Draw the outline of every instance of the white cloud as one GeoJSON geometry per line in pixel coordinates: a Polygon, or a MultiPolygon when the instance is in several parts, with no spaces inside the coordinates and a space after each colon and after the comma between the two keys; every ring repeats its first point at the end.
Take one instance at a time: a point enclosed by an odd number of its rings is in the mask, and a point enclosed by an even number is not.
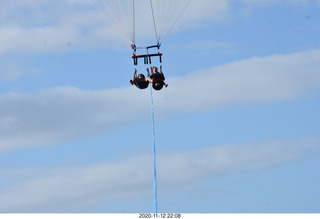
{"type": "Polygon", "coordinates": [[[195,41],[190,43],[184,44],[174,44],[170,45],[170,49],[179,50],[183,50],[187,52],[198,52],[203,53],[202,55],[210,56],[212,53],[221,54],[231,54],[235,53],[235,49],[236,47],[234,44],[225,42],[219,42],[210,40],[208,41],[195,41]]]}
{"type": "Polygon", "coordinates": [[[283,4],[283,3],[296,6],[306,5],[310,5],[310,1],[308,0],[240,0],[248,4],[260,6],[274,5],[277,4],[283,4]]]}
{"type": "Polygon", "coordinates": [[[239,0],[237,1],[243,4],[243,8],[241,9],[242,15],[243,15],[247,16],[252,14],[256,9],[261,8],[269,8],[280,5],[284,7],[293,7],[300,10],[301,9],[306,10],[311,8],[314,7],[314,6],[310,0],[239,0]]]}
{"type": "Polygon", "coordinates": [[[180,22],[188,22],[189,27],[193,25],[197,26],[205,24],[204,23],[203,21],[211,22],[220,21],[220,20],[225,18],[225,17],[228,13],[231,7],[231,5],[230,1],[226,0],[200,0],[198,1],[191,1],[184,15],[183,16],[183,20],[180,22]]]}
{"type": "MultiPolygon", "coordinates": [[[[0,212],[72,212],[85,211],[93,205],[100,203],[106,203],[117,200],[139,199],[152,197],[152,157],[143,155],[112,163],[98,164],[93,165],[46,169],[2,169],[0,176],[2,186],[0,194],[0,212]],[[14,183],[10,183],[12,179],[18,179],[14,183]]],[[[248,171],[256,171],[283,164],[320,156],[320,136],[307,138],[284,140],[274,140],[250,142],[238,144],[232,144],[193,149],[188,151],[179,151],[158,154],[158,169],[159,193],[163,196],[176,192],[180,187],[191,185],[192,183],[223,176],[234,173],[248,171]]]]}
{"type": "Polygon", "coordinates": [[[287,55],[276,55],[265,57],[258,57],[240,61],[236,61],[228,64],[199,71],[184,77],[170,78],[168,83],[173,85],[164,92],[159,92],[157,96],[158,109],[160,108],[164,111],[168,110],[165,106],[170,105],[170,109],[177,113],[177,111],[184,112],[207,111],[220,107],[236,103],[268,102],[287,101],[303,96],[311,89],[320,85],[320,77],[319,73],[320,65],[318,61],[320,57],[320,50],[304,52],[287,55]]]}
{"type": "MultiPolygon", "coordinates": [[[[90,4],[88,0],[73,0],[63,1],[63,5],[52,0],[43,1],[37,0],[14,0],[10,1],[0,1],[0,19],[1,23],[0,28],[0,53],[17,52],[41,53],[46,52],[64,51],[77,48],[123,46],[123,42],[121,38],[120,31],[115,29],[103,19],[103,16],[90,4]]],[[[208,23],[217,22],[230,18],[230,14],[235,3],[229,0],[199,0],[197,1],[191,1],[185,12],[176,26],[174,30],[178,31],[186,29],[202,27],[207,27],[208,23]]],[[[143,4],[139,1],[137,7],[136,20],[136,32],[138,44],[154,38],[152,22],[149,5],[143,4]]],[[[263,7],[276,4],[282,4],[284,1],[275,0],[271,1],[239,0],[240,2],[245,3],[245,11],[251,11],[257,7],[263,7]]],[[[289,0],[284,2],[298,7],[302,6],[305,7],[310,6],[309,1],[300,0],[290,1],[289,0]]],[[[110,11],[104,10],[104,15],[110,15],[110,11]]],[[[102,2],[102,0],[93,0],[98,1],[102,2]]]]}
{"type": "Polygon", "coordinates": [[[11,53],[15,52],[18,53],[40,53],[55,52],[68,51],[75,48],[96,47],[112,47],[111,41],[119,45],[121,40],[111,31],[106,27],[98,27],[93,29],[87,33],[83,33],[80,27],[64,25],[60,25],[58,26],[50,26],[27,28],[12,26],[0,27],[0,32],[1,36],[0,43],[0,54],[11,53]]]}
{"type": "Polygon", "coordinates": [[[0,80],[14,80],[24,75],[24,73],[23,69],[16,64],[17,63],[11,62],[0,62],[0,80]]]}
{"type": "MultiPolygon", "coordinates": [[[[81,90],[71,87],[46,90],[37,94],[17,93],[9,93],[0,95],[0,152],[16,148],[50,144],[84,136],[101,134],[140,121],[146,121],[149,110],[150,99],[148,90],[142,91],[134,87],[130,87],[118,89],[95,91],[81,90]]],[[[320,50],[314,50],[305,52],[287,55],[276,55],[265,57],[257,57],[199,71],[182,77],[168,78],[169,87],[159,92],[154,92],[155,106],[160,117],[184,113],[209,111],[237,103],[245,104],[288,101],[307,95],[313,88],[320,86],[319,62],[320,56],[320,50]]]]}
{"type": "MultiPolygon", "coordinates": [[[[122,46],[123,44],[119,30],[115,30],[112,26],[118,25],[110,25],[113,21],[109,23],[104,20],[102,15],[86,0],[68,1],[63,1],[63,6],[52,0],[44,1],[34,0],[30,1],[22,0],[13,0],[11,1],[0,1],[0,20],[2,24],[0,27],[0,53],[5,54],[11,52],[20,52],[39,53],[60,51],[64,51],[76,48],[122,46]]],[[[186,13],[187,15],[181,19],[180,26],[184,29],[190,26],[197,26],[201,24],[204,19],[214,20],[219,19],[225,14],[228,8],[227,1],[213,1],[201,0],[196,3],[192,2],[186,13]]],[[[142,40],[154,38],[153,24],[150,9],[148,5],[140,4],[137,7],[136,19],[137,37],[140,44],[142,40]],[[146,19],[146,11],[150,13],[150,19],[146,19]]],[[[110,15],[110,13],[102,7],[104,15],[110,15]]]]}
{"type": "Polygon", "coordinates": [[[61,51],[67,51],[74,48],[99,47],[103,46],[108,47],[120,44],[120,40],[117,32],[112,29],[100,18],[98,13],[92,8],[88,1],[63,1],[63,6],[55,1],[26,1],[4,1],[0,2],[1,11],[3,12],[0,16],[1,23],[0,28],[0,54],[25,52],[29,53],[41,53],[61,51]]]}
{"type": "Polygon", "coordinates": [[[36,69],[32,68],[26,68],[9,59],[4,59],[0,61],[0,81],[11,81],[16,80],[22,77],[27,76],[31,76],[40,74],[40,71],[36,69]]]}
{"type": "MultiPolygon", "coordinates": [[[[48,142],[53,143],[88,134],[96,134],[113,130],[140,119],[145,111],[143,108],[146,104],[144,100],[134,88],[130,88],[101,91],[84,91],[74,88],[65,87],[43,91],[35,95],[22,93],[10,93],[0,96],[1,113],[0,116],[0,128],[1,132],[0,143],[0,151],[21,146],[34,146],[48,142]],[[133,97],[136,92],[136,99],[133,97]],[[136,112],[142,112],[138,115],[136,112]],[[133,93],[130,97],[129,93],[133,93]]],[[[148,105],[145,109],[149,109],[148,105]]]]}

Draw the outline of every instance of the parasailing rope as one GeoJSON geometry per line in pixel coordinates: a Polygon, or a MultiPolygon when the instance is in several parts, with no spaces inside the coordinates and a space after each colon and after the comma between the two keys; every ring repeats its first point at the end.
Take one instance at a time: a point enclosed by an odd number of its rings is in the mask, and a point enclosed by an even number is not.
{"type": "MultiPolygon", "coordinates": [[[[156,154],[155,137],[155,133],[154,116],[154,110],[153,99],[152,86],[150,86],[151,107],[152,119],[152,132],[153,150],[153,197],[154,213],[157,213],[157,182],[156,165],[156,154]]],[[[147,49],[147,57],[149,57],[148,48],[147,49]]],[[[149,61],[149,68],[151,67],[149,61]]],[[[152,72],[151,73],[152,75],[152,72]]]]}
{"type": "Polygon", "coordinates": [[[157,182],[156,165],[156,154],[155,139],[155,135],[154,118],[154,112],[153,99],[152,90],[152,86],[150,86],[151,102],[152,120],[152,130],[153,148],[153,184],[154,202],[153,200],[154,208],[154,213],[157,213],[157,182]]]}

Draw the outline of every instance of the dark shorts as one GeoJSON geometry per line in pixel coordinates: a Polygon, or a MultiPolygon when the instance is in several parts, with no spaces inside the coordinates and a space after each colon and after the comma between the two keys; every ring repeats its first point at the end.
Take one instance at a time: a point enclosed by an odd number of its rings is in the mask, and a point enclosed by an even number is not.
{"type": "Polygon", "coordinates": [[[161,90],[163,87],[163,83],[159,83],[158,82],[159,86],[155,86],[156,83],[155,83],[152,85],[155,90],[161,90]]]}
{"type": "Polygon", "coordinates": [[[158,80],[162,80],[163,82],[164,78],[163,74],[157,73],[154,74],[153,73],[150,77],[151,79],[158,80]]]}
{"type": "Polygon", "coordinates": [[[135,84],[139,89],[146,89],[148,87],[149,83],[148,81],[140,81],[135,84]]]}

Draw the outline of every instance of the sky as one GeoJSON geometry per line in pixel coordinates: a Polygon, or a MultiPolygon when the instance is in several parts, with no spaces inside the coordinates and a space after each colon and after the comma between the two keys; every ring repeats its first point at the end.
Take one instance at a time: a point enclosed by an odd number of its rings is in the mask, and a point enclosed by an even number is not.
{"type": "MultiPolygon", "coordinates": [[[[320,173],[320,118],[319,114],[320,98],[320,0],[192,0],[174,28],[162,43],[163,69],[168,87],[158,91],[153,91],[158,180],[158,212],[201,213],[320,213],[320,173]]],[[[53,213],[57,212],[90,213],[132,213],[153,212],[152,138],[150,90],[140,90],[129,83],[135,68],[144,74],[147,67],[141,61],[137,67],[133,65],[131,49],[126,46],[119,31],[112,27],[87,0],[0,0],[0,213],[53,213]]],[[[144,46],[153,43],[152,18],[140,12],[136,36],[139,43],[144,46]]]]}

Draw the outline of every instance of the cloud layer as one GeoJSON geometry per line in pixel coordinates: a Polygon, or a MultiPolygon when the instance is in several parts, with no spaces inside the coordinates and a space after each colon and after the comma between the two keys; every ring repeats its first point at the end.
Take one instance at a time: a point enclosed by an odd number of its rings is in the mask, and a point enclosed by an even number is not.
{"type": "MultiPolygon", "coordinates": [[[[113,22],[106,22],[101,14],[92,6],[88,0],[70,0],[64,1],[62,6],[54,1],[45,1],[33,0],[29,1],[23,0],[19,1],[15,0],[11,1],[0,1],[0,20],[2,24],[0,27],[0,54],[28,52],[33,54],[66,51],[77,48],[95,48],[120,46],[123,42],[119,31],[117,25],[111,25],[113,22]]],[[[216,1],[212,4],[213,1],[199,0],[196,5],[189,6],[188,16],[183,17],[181,23],[189,24],[184,27],[185,29],[189,25],[194,26],[200,24],[201,20],[208,17],[212,20],[212,11],[216,20],[225,14],[227,6],[226,1],[216,1]]],[[[145,12],[150,12],[149,5],[142,4],[137,6],[137,11],[136,16],[138,21],[143,21],[143,25],[137,25],[137,37],[141,39],[154,39],[152,21],[146,23],[145,12]]],[[[109,16],[110,12],[103,6],[103,0],[94,0],[94,2],[100,2],[98,9],[102,9],[102,14],[109,16]]],[[[114,21],[112,18],[108,20],[114,21]]]]}
{"type": "MultiPolygon", "coordinates": [[[[113,163],[104,163],[85,166],[45,169],[2,169],[0,176],[2,184],[0,191],[0,212],[82,212],[96,204],[106,203],[118,200],[139,199],[149,199],[152,195],[152,156],[141,155],[113,163]],[[14,183],[10,180],[17,178],[23,180],[14,183]],[[6,187],[6,183],[11,185],[6,187]]],[[[171,194],[184,186],[189,186],[193,183],[208,179],[212,179],[234,173],[246,171],[255,171],[286,163],[320,156],[320,136],[307,138],[284,140],[272,140],[215,146],[184,151],[179,151],[158,154],[158,169],[159,193],[163,196],[171,194]]]]}
{"type": "MultiPolygon", "coordinates": [[[[124,45],[119,31],[112,25],[104,20],[103,16],[92,6],[88,0],[68,0],[63,2],[63,7],[55,1],[23,0],[13,0],[11,1],[0,1],[0,20],[2,24],[0,27],[0,54],[27,52],[37,54],[66,51],[79,48],[99,48],[103,47],[107,48],[124,45]]],[[[179,31],[187,29],[201,28],[205,27],[210,23],[228,19],[228,16],[231,16],[233,5],[230,0],[199,0],[197,1],[191,1],[189,6],[184,13],[174,31],[179,31]]],[[[143,40],[147,40],[154,39],[153,32],[148,30],[153,30],[153,22],[145,22],[146,11],[151,11],[146,4],[142,4],[137,7],[136,19],[144,22],[138,22],[136,26],[137,29],[136,34],[138,39],[143,40]]],[[[242,11],[251,11],[258,6],[265,6],[277,4],[284,4],[288,5],[310,7],[307,1],[300,0],[292,1],[269,1],[239,0],[243,5],[242,11]]],[[[103,7],[98,7],[103,10],[102,14],[108,15],[111,13],[103,7]]],[[[102,0],[92,0],[99,3],[103,5],[102,0]]],[[[113,21],[113,17],[109,20],[113,21]]]]}
{"type": "Polygon", "coordinates": [[[165,92],[160,93],[158,97],[160,99],[158,107],[166,108],[167,104],[175,111],[190,112],[202,110],[211,110],[215,108],[236,103],[269,102],[287,101],[301,97],[309,92],[314,88],[319,86],[320,81],[319,70],[319,66],[320,51],[318,50],[304,52],[286,55],[274,55],[266,57],[256,57],[241,61],[237,61],[224,65],[198,71],[184,77],[170,78],[170,83],[174,85],[165,92]]]}
{"type": "MultiPolygon", "coordinates": [[[[108,132],[139,121],[146,121],[149,110],[150,99],[148,90],[139,90],[133,87],[96,91],[82,90],[72,87],[66,87],[46,90],[36,94],[12,92],[0,95],[0,152],[23,147],[51,144],[83,136],[95,135],[108,132]]],[[[257,57],[199,71],[182,77],[168,78],[169,87],[160,92],[154,92],[155,106],[160,117],[184,113],[211,111],[221,107],[229,106],[233,104],[248,104],[270,102],[288,101],[303,97],[315,88],[320,86],[319,62],[320,56],[320,50],[315,50],[287,55],[275,55],[267,57],[257,57]]]]}

